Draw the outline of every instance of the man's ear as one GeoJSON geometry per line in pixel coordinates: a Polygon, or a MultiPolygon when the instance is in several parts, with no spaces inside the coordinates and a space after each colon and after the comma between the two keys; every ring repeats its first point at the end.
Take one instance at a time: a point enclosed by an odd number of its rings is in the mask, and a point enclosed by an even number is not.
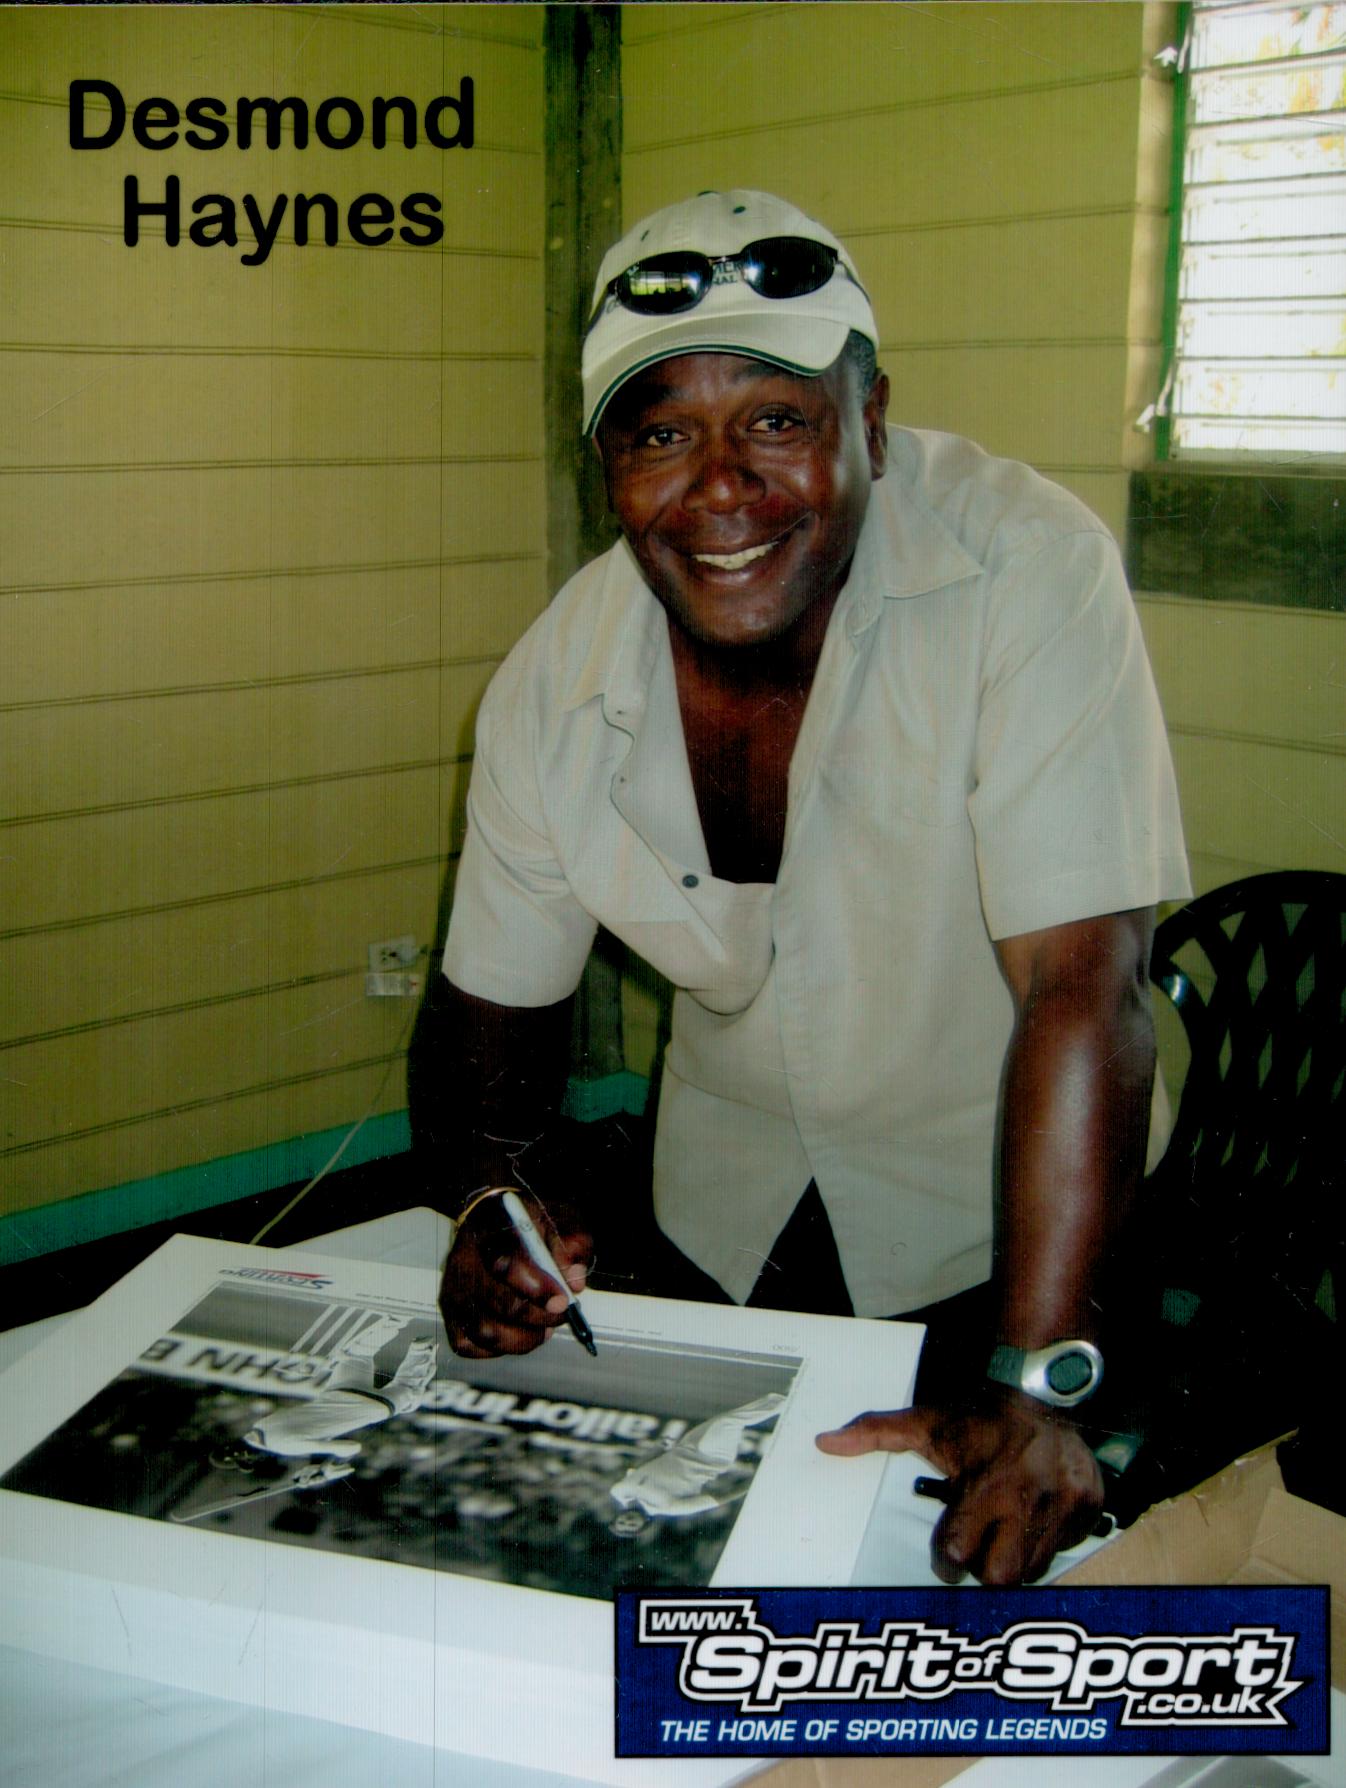
{"type": "Polygon", "coordinates": [[[887,449],[886,430],[886,415],[890,392],[889,380],[885,372],[879,371],[864,403],[863,414],[866,440],[872,480],[881,478],[886,468],[887,449]]]}
{"type": "Polygon", "coordinates": [[[612,510],[612,495],[608,475],[608,468],[597,429],[590,438],[590,443],[598,459],[602,472],[605,492],[609,509],[612,510]]]}

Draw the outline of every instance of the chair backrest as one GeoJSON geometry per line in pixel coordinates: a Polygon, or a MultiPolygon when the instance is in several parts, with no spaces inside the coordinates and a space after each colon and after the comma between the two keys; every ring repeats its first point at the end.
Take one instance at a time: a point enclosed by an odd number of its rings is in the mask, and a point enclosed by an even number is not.
{"type": "Polygon", "coordinates": [[[1287,870],[1246,878],[1200,896],[1157,926],[1150,976],[1174,1003],[1186,1032],[1192,1055],[1169,1147],[1152,1180],[1167,1193],[1186,1189],[1202,1221],[1216,1218],[1227,1239],[1232,1225],[1254,1246],[1259,1236],[1284,1240],[1321,1264],[1324,1216],[1339,1229],[1341,1210],[1324,1211],[1346,1182],[1346,875],[1287,870]]]}

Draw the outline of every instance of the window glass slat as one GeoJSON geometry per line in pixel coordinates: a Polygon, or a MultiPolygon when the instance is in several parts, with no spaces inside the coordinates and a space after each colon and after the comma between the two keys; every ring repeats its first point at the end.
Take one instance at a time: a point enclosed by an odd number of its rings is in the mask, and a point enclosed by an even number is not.
{"type": "Polygon", "coordinates": [[[1299,68],[1270,71],[1245,70],[1232,73],[1193,71],[1190,116],[1194,124],[1294,116],[1328,116],[1341,111],[1346,102],[1343,96],[1343,73],[1346,57],[1329,59],[1299,68]]]}
{"type": "Polygon", "coordinates": [[[1186,184],[1189,192],[1197,185],[1307,179],[1346,173],[1346,126],[1326,131],[1317,124],[1302,120],[1288,130],[1280,120],[1273,124],[1190,133],[1186,163],[1186,184]]]}
{"type": "Polygon", "coordinates": [[[1309,183],[1271,182],[1263,188],[1238,186],[1203,188],[1191,194],[1185,208],[1184,237],[1188,243],[1259,241],[1311,237],[1340,237],[1346,217],[1346,177],[1309,183]]]}
{"type": "Polygon", "coordinates": [[[1326,4],[1309,9],[1301,6],[1245,8],[1203,7],[1196,12],[1192,46],[1193,65],[1202,68],[1232,64],[1281,60],[1346,46],[1346,4],[1326,4]]]}
{"type": "Polygon", "coordinates": [[[1242,419],[1183,417],[1174,422],[1175,458],[1284,460],[1293,463],[1346,460],[1346,444],[1340,424],[1306,421],[1252,422],[1242,419]]]}
{"type": "Polygon", "coordinates": [[[1182,414],[1239,417],[1250,422],[1260,419],[1289,418],[1318,421],[1337,428],[1340,450],[1346,450],[1346,368],[1260,361],[1208,361],[1184,360],[1177,384],[1182,414]]]}
{"type": "Polygon", "coordinates": [[[1346,323],[1339,305],[1328,302],[1315,304],[1274,298],[1252,301],[1238,299],[1184,307],[1178,349],[1184,360],[1220,358],[1263,359],[1346,358],[1346,323]]]}
{"type": "Polygon", "coordinates": [[[1346,303],[1346,240],[1303,239],[1251,246],[1240,244],[1189,247],[1182,256],[1180,294],[1183,304],[1230,297],[1285,299],[1341,298],[1346,303]]]}

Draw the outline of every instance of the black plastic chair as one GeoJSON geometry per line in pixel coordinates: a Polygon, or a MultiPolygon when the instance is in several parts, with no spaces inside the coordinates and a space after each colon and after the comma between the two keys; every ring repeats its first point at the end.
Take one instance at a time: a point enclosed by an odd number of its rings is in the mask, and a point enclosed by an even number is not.
{"type": "Polygon", "coordinates": [[[1129,1269],[1134,1297],[1129,1299],[1140,1426],[1148,1436],[1136,1485],[1148,1501],[1187,1487],[1243,1451],[1301,1427],[1300,1454],[1312,1453],[1306,1493],[1337,1507],[1337,1416],[1346,1361],[1341,1308],[1346,1282],[1346,875],[1288,870],[1242,879],[1202,895],[1156,927],[1150,977],[1176,1007],[1191,1051],[1169,1147],[1146,1185],[1129,1269]]]}
{"type": "Polygon", "coordinates": [[[1257,1279],[1274,1276],[1280,1292],[1327,1309],[1344,1289],[1340,1277],[1346,1162],[1346,875],[1288,870],[1238,880],[1197,898],[1157,926],[1150,977],[1173,1002],[1192,1053],[1169,1146],[1149,1184],[1198,1274],[1205,1268],[1257,1279]]]}

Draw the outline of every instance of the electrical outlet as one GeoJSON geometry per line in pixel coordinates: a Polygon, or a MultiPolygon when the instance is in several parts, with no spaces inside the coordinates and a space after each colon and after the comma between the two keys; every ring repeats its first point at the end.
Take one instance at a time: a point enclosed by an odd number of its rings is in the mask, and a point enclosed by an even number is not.
{"type": "Polygon", "coordinates": [[[413,970],[422,952],[413,935],[408,935],[372,943],[368,947],[368,971],[365,978],[365,992],[368,997],[383,998],[405,998],[419,995],[423,986],[423,975],[413,970]]]}
{"type": "Polygon", "coordinates": [[[408,969],[414,966],[420,954],[419,944],[413,935],[405,935],[398,937],[368,944],[368,968],[371,973],[395,972],[408,969]]]}

